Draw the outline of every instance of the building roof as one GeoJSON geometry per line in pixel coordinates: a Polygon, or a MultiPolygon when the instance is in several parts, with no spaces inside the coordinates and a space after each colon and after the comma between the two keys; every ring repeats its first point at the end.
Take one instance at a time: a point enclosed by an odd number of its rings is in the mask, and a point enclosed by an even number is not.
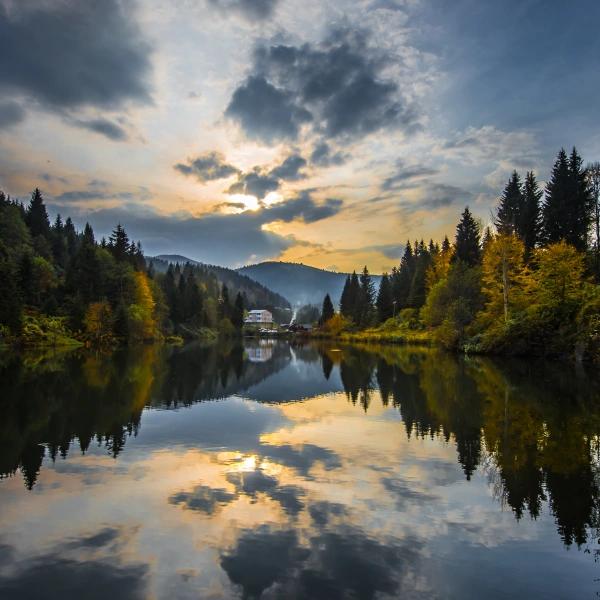
{"type": "Polygon", "coordinates": [[[264,309],[257,310],[255,309],[256,310],[251,310],[250,309],[249,314],[257,314],[265,312],[269,312],[268,310],[264,309]]]}

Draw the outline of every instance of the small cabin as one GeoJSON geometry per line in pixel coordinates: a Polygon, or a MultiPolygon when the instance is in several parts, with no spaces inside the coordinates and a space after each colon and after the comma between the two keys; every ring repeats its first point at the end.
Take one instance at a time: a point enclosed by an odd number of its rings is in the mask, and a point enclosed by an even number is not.
{"type": "Polygon", "coordinates": [[[253,310],[249,311],[247,318],[245,320],[246,324],[273,324],[273,317],[271,312],[267,310],[261,309],[263,310],[253,310]]]}

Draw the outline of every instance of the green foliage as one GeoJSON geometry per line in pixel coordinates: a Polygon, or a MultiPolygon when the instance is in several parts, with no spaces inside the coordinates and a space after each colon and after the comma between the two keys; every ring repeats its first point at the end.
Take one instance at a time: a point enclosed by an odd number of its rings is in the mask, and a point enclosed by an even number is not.
{"type": "Polygon", "coordinates": [[[320,322],[323,324],[327,323],[331,319],[332,319],[335,314],[335,309],[328,293],[324,298],[321,314],[320,322]]]}

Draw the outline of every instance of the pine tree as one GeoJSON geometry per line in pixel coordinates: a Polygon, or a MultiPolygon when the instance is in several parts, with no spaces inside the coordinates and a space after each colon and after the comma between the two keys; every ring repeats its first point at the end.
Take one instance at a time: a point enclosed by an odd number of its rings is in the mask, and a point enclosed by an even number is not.
{"type": "Polygon", "coordinates": [[[480,263],[481,258],[480,237],[480,227],[473,217],[468,207],[466,207],[456,228],[455,247],[455,252],[453,258],[453,262],[459,261],[469,266],[474,266],[480,263]]]}
{"type": "Polygon", "coordinates": [[[563,240],[580,251],[585,251],[587,247],[588,232],[591,219],[592,203],[591,196],[585,172],[582,167],[582,161],[574,147],[571,155],[568,159],[565,150],[561,149],[555,162],[550,179],[546,187],[546,196],[542,208],[543,241],[546,245],[563,240]]]}
{"type": "Polygon", "coordinates": [[[370,322],[373,311],[373,306],[375,298],[375,287],[366,265],[365,266],[359,278],[360,287],[359,288],[355,322],[358,324],[365,325],[370,322]]]}
{"type": "Polygon", "coordinates": [[[517,232],[521,217],[524,201],[521,180],[519,175],[515,169],[512,174],[508,182],[500,199],[495,222],[496,227],[499,233],[509,235],[517,232]]]}
{"type": "Polygon", "coordinates": [[[223,284],[221,292],[221,296],[219,306],[219,319],[221,320],[226,318],[230,318],[231,309],[229,295],[229,291],[227,286],[223,284]]]}
{"type": "Polygon", "coordinates": [[[130,260],[131,256],[131,248],[128,236],[121,224],[119,223],[113,231],[109,238],[109,244],[108,246],[112,254],[117,262],[122,262],[130,260]]]}
{"type": "Polygon", "coordinates": [[[413,308],[419,308],[424,305],[426,294],[426,275],[431,263],[432,257],[422,239],[418,244],[415,244],[415,256],[413,274],[407,304],[413,308]]]}
{"type": "Polygon", "coordinates": [[[324,298],[321,313],[321,324],[323,324],[330,320],[335,314],[335,310],[329,294],[326,294],[324,298]]]}
{"type": "Polygon", "coordinates": [[[541,230],[540,209],[540,202],[543,194],[539,187],[534,173],[531,171],[526,174],[523,192],[523,209],[520,215],[517,232],[524,244],[525,250],[525,260],[529,259],[539,242],[541,230]]]}
{"type": "Polygon", "coordinates": [[[242,329],[244,322],[244,300],[242,294],[238,291],[233,307],[231,320],[234,327],[240,330],[242,329]]]}
{"type": "Polygon", "coordinates": [[[409,299],[411,287],[414,275],[415,265],[415,257],[412,246],[408,240],[401,260],[400,267],[392,272],[392,293],[398,310],[405,308],[409,306],[409,299]]]}
{"type": "Polygon", "coordinates": [[[394,310],[394,302],[391,283],[388,274],[383,273],[376,301],[377,314],[379,322],[384,322],[393,316],[394,310]]]}
{"type": "Polygon", "coordinates": [[[340,313],[344,316],[350,318],[352,309],[351,310],[350,293],[350,286],[351,280],[349,274],[346,278],[340,299],[340,313]]]}
{"type": "Polygon", "coordinates": [[[572,182],[574,202],[573,203],[573,228],[571,240],[566,240],[582,252],[588,249],[589,232],[592,221],[593,209],[593,204],[592,191],[589,185],[587,173],[583,166],[583,161],[574,146],[569,159],[569,168],[572,182]]]}
{"type": "Polygon", "coordinates": [[[32,237],[41,236],[48,237],[50,229],[50,225],[48,216],[41,192],[37,187],[32,194],[26,215],[26,222],[31,232],[32,237]]]}

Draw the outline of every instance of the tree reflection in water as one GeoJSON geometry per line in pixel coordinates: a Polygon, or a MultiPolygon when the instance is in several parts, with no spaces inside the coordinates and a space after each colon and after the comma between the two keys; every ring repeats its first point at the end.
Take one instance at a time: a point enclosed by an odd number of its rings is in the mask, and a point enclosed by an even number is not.
{"type": "MultiPolygon", "coordinates": [[[[0,475],[6,478],[21,470],[27,489],[32,489],[47,457],[51,462],[77,449],[84,453],[95,443],[115,458],[124,450],[128,438],[139,433],[143,409],[172,409],[237,395],[261,402],[265,385],[271,386],[269,398],[284,398],[290,401],[306,398],[309,379],[311,394],[343,391],[351,403],[367,413],[375,401],[400,412],[405,438],[437,439],[454,445],[466,480],[470,480],[478,469],[485,473],[498,501],[512,510],[517,520],[527,515],[536,520],[547,502],[554,516],[558,532],[565,545],[584,545],[591,536],[598,537],[600,506],[599,474],[600,390],[598,380],[569,366],[546,363],[463,358],[424,348],[294,345],[272,342],[268,348],[249,348],[233,343],[172,349],[149,345],[105,354],[75,353],[40,358],[16,355],[4,356],[0,365],[0,475]]],[[[282,488],[257,471],[257,476],[232,475],[228,480],[236,491],[199,487],[194,491],[172,495],[172,504],[191,504],[208,513],[244,494],[252,496],[251,487],[266,494],[291,514],[303,508],[302,492],[290,486],[282,488]]],[[[236,556],[223,556],[223,567],[235,577],[236,556]]],[[[281,449],[278,457],[271,447],[272,461],[286,461],[281,449]]],[[[282,546],[295,541],[279,533],[282,546]]],[[[318,515],[319,507],[311,504],[310,510],[318,515]]]]}

